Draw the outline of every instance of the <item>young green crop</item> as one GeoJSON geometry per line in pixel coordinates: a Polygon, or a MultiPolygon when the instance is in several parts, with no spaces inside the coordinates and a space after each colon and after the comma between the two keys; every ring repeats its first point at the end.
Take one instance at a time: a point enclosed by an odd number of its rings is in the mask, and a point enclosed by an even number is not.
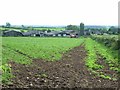
{"type": "Polygon", "coordinates": [[[61,57],[62,53],[64,53],[69,50],[76,46],[79,46],[83,41],[82,39],[78,39],[62,38],[38,38],[24,37],[18,38],[20,37],[8,37],[10,38],[4,37],[3,40],[3,46],[4,46],[12,50],[20,52],[23,54],[32,58],[40,58],[48,60],[59,60],[61,57]]]}
{"type": "Polygon", "coordinates": [[[3,53],[2,58],[2,65],[0,65],[0,69],[2,69],[2,82],[5,83],[5,84],[9,82],[9,78],[12,78],[13,77],[11,73],[11,69],[10,66],[11,68],[10,64],[7,63],[13,60],[18,63],[25,64],[30,64],[32,60],[29,58],[16,52],[15,51],[5,47],[2,47],[2,55],[3,53]]]}
{"type": "Polygon", "coordinates": [[[112,79],[116,80],[116,78],[112,78],[104,73],[100,73],[95,70],[103,69],[105,67],[96,63],[97,59],[97,54],[100,54],[104,59],[105,63],[109,63],[107,64],[109,65],[111,70],[115,70],[118,71],[119,70],[118,67],[118,63],[117,52],[114,52],[114,55],[113,55],[111,50],[103,45],[98,43],[95,41],[89,38],[87,38],[85,42],[85,46],[87,51],[88,51],[88,56],[86,58],[86,65],[90,71],[97,75],[97,76],[101,77],[105,79],[110,79],[114,80],[112,79]]]}
{"type": "Polygon", "coordinates": [[[75,38],[44,38],[28,37],[3,37],[2,47],[3,45],[2,52],[2,65],[0,67],[1,68],[3,72],[2,79],[4,80],[1,80],[5,83],[9,81],[8,79],[13,76],[10,74],[11,70],[8,64],[9,61],[14,61],[18,63],[25,64],[29,64],[31,63],[33,59],[42,59],[51,61],[60,60],[62,56],[63,53],[65,53],[71,49],[75,47],[80,45],[83,41],[83,39],[75,38]]]}
{"type": "Polygon", "coordinates": [[[103,68],[103,66],[101,65],[99,65],[95,62],[97,61],[97,57],[95,47],[94,41],[89,38],[87,38],[85,43],[85,47],[88,52],[88,55],[86,59],[86,66],[90,67],[89,68],[89,69],[93,69],[94,70],[103,68]]]}
{"type": "Polygon", "coordinates": [[[108,63],[108,64],[111,68],[110,69],[118,71],[118,52],[114,51],[111,51],[110,49],[99,43],[95,42],[96,48],[99,53],[99,54],[103,55],[101,56],[105,58],[105,62],[108,63]]]}

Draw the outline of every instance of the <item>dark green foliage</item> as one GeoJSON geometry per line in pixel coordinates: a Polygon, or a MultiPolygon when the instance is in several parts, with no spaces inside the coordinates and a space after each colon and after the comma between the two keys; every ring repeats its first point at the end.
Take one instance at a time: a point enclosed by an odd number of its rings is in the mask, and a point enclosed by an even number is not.
{"type": "Polygon", "coordinates": [[[21,27],[23,30],[27,28],[23,25],[21,25],[21,27]]]}
{"type": "Polygon", "coordinates": [[[67,25],[66,30],[79,30],[79,28],[75,25],[67,25]]]}
{"type": "Polygon", "coordinates": [[[108,31],[109,34],[118,34],[118,28],[117,28],[113,26],[111,26],[108,31]]]}
{"type": "Polygon", "coordinates": [[[11,27],[11,24],[9,22],[6,22],[6,27],[9,27],[7,28],[11,27]]]}
{"type": "Polygon", "coordinates": [[[93,39],[101,43],[102,43],[109,48],[111,48],[113,50],[119,50],[120,48],[120,44],[119,46],[120,39],[119,41],[117,34],[116,36],[108,35],[107,36],[103,35],[93,35],[92,38],[93,39]]]}

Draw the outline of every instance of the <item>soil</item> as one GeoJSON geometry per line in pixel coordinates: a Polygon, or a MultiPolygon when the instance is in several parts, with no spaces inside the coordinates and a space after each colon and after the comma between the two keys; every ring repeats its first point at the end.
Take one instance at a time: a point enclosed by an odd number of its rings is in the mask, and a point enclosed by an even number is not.
{"type": "MultiPolygon", "coordinates": [[[[10,63],[12,67],[12,72],[15,77],[11,79],[12,83],[13,84],[8,85],[4,85],[3,87],[8,88],[117,88],[118,86],[118,82],[116,81],[105,79],[98,77],[93,74],[89,71],[85,65],[85,57],[87,56],[87,52],[85,49],[84,45],[83,44],[80,46],[76,47],[68,52],[69,53],[64,54],[61,60],[52,62],[50,61],[39,59],[34,59],[32,63],[32,65],[24,65],[13,62],[10,62],[10,63]]],[[[114,74],[114,72],[111,72],[111,74],[114,74]]]]}
{"type": "Polygon", "coordinates": [[[111,78],[115,78],[118,79],[118,75],[117,71],[113,70],[110,70],[110,66],[105,62],[105,57],[104,59],[101,55],[97,54],[98,58],[98,62],[97,63],[103,66],[104,66],[104,68],[100,70],[96,71],[98,72],[102,72],[107,75],[111,77],[111,78]]]}

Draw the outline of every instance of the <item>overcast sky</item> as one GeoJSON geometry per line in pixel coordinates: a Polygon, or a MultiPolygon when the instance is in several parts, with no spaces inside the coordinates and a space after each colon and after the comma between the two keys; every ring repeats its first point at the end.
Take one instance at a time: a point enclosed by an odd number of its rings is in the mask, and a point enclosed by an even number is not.
{"type": "Polygon", "coordinates": [[[87,25],[117,25],[118,23],[118,1],[120,0],[0,0],[0,25],[4,25],[6,22],[10,22],[13,25],[35,25],[66,25],[70,24],[79,25],[80,22],[82,22],[87,25]]]}

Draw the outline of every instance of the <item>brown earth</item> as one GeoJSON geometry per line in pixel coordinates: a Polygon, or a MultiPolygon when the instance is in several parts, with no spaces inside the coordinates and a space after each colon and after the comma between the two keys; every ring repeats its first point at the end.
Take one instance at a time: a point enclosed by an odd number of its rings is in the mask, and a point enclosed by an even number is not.
{"type": "Polygon", "coordinates": [[[9,63],[12,65],[12,72],[15,77],[16,78],[11,79],[11,81],[14,82],[10,85],[4,86],[2,87],[17,88],[54,88],[91,88],[117,88],[118,86],[118,82],[116,81],[109,80],[100,78],[100,77],[95,76],[89,71],[85,65],[85,57],[87,56],[87,52],[85,50],[84,45],[80,45],[82,46],[76,47],[68,52],[69,53],[64,54],[61,60],[52,62],[40,59],[34,59],[32,65],[24,65],[13,62],[9,63]]]}
{"type": "Polygon", "coordinates": [[[117,71],[113,70],[110,70],[110,66],[105,62],[105,57],[104,59],[101,55],[97,54],[98,58],[98,62],[97,63],[103,66],[104,66],[104,68],[100,70],[97,70],[97,72],[102,72],[107,75],[111,77],[111,78],[115,78],[118,79],[118,75],[117,71]]]}

